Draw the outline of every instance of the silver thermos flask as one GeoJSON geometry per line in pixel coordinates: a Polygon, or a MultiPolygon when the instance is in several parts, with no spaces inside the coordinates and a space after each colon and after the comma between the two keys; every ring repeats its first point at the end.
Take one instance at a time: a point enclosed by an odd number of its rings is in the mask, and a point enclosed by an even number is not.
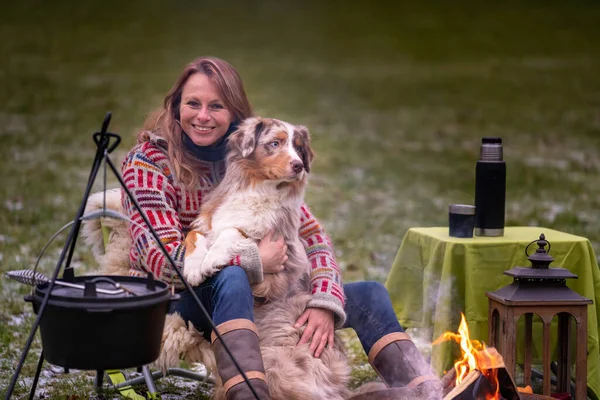
{"type": "Polygon", "coordinates": [[[503,159],[502,139],[498,137],[483,137],[481,145],[480,158],[477,162],[476,169],[475,196],[475,236],[504,236],[506,188],[506,165],[503,159]]]}

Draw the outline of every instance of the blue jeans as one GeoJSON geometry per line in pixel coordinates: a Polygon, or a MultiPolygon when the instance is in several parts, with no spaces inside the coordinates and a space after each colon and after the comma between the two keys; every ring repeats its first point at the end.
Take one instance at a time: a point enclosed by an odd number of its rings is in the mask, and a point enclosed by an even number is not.
{"type": "MultiPolygon", "coordinates": [[[[234,319],[243,318],[253,321],[253,304],[254,300],[249,282],[245,270],[238,266],[228,266],[193,289],[217,327],[224,322],[234,319]]],[[[170,311],[178,312],[185,321],[191,321],[198,330],[203,332],[205,338],[209,340],[212,328],[190,293],[186,290],[180,293],[181,297],[174,305],[170,311]]]]}
{"type": "Polygon", "coordinates": [[[368,354],[374,344],[382,337],[390,333],[399,332],[403,332],[391,303],[389,293],[383,284],[373,281],[362,281],[344,284],[344,290],[346,298],[345,310],[346,314],[346,320],[342,328],[350,328],[354,329],[361,343],[366,354],[368,354]]]}
{"type": "MultiPolygon", "coordinates": [[[[346,300],[345,310],[346,314],[346,320],[343,328],[351,328],[355,330],[367,355],[374,343],[386,334],[403,331],[394,312],[387,289],[380,282],[364,281],[345,284],[344,289],[346,300]]],[[[234,319],[243,318],[253,321],[253,298],[251,289],[246,273],[240,266],[228,266],[195,288],[195,292],[217,326],[222,323],[234,319]]],[[[184,291],[172,310],[178,312],[184,320],[192,322],[197,329],[203,332],[206,338],[210,338],[211,326],[188,291],[184,291]]]]}

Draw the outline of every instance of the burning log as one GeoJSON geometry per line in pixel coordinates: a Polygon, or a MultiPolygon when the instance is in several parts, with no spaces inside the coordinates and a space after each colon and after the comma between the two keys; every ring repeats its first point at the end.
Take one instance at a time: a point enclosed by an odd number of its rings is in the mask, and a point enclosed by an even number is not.
{"type": "Polygon", "coordinates": [[[442,377],[443,391],[444,400],[477,400],[481,399],[490,400],[504,400],[523,399],[522,395],[515,384],[511,376],[503,365],[501,355],[498,354],[495,348],[486,348],[486,358],[480,354],[476,354],[476,358],[483,360],[490,360],[494,362],[486,364],[484,361],[480,361],[477,369],[469,370],[465,377],[457,385],[456,370],[454,367],[442,377]]]}
{"type": "Polygon", "coordinates": [[[450,371],[445,374],[441,379],[443,390],[443,396],[446,397],[451,390],[453,390],[456,386],[455,381],[456,383],[456,371],[454,367],[453,367],[450,371]]]}
{"type": "Polygon", "coordinates": [[[437,339],[433,344],[437,344],[447,340],[453,340],[460,344],[463,357],[455,362],[453,369],[442,378],[444,400],[517,400],[522,399],[512,377],[506,369],[502,357],[494,347],[486,347],[484,343],[471,339],[464,315],[461,314],[461,322],[457,334],[452,332],[446,332],[437,339]]]}
{"type": "Polygon", "coordinates": [[[465,379],[444,396],[444,400],[520,400],[521,396],[511,376],[505,368],[503,367],[490,370],[473,370],[468,373],[465,379]]]}

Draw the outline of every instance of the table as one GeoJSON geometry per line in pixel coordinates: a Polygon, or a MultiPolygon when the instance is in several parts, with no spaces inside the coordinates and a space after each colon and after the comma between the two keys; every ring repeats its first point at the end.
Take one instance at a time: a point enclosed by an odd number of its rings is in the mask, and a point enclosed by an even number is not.
{"type": "MultiPolygon", "coordinates": [[[[487,341],[488,321],[488,299],[485,294],[510,284],[514,280],[502,273],[516,266],[530,267],[531,263],[525,256],[525,247],[543,233],[551,244],[550,255],[555,259],[549,267],[563,267],[577,275],[578,279],[567,279],[568,287],[593,301],[588,310],[588,386],[599,398],[600,394],[600,359],[598,323],[600,316],[600,272],[592,246],[587,238],[541,227],[506,227],[503,237],[454,238],[449,236],[447,227],[430,227],[426,228],[411,228],[404,237],[386,283],[398,319],[404,328],[409,328],[421,337],[415,339],[430,343],[446,331],[457,332],[461,311],[465,314],[472,339],[487,341]]],[[[459,350],[451,342],[431,347],[431,360],[433,366],[439,374],[450,368],[459,350]]],[[[538,247],[534,244],[529,249],[530,255],[538,247]]]]}

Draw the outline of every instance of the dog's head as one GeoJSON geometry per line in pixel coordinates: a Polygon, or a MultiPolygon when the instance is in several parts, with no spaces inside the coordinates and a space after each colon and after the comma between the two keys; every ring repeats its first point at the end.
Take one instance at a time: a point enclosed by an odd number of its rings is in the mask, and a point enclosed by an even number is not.
{"type": "Polygon", "coordinates": [[[252,169],[257,178],[286,182],[291,182],[303,180],[306,174],[310,172],[310,167],[314,154],[310,146],[310,137],[306,127],[294,125],[275,119],[253,117],[242,121],[235,132],[229,137],[228,150],[228,163],[242,162],[245,166],[252,169]]]}

